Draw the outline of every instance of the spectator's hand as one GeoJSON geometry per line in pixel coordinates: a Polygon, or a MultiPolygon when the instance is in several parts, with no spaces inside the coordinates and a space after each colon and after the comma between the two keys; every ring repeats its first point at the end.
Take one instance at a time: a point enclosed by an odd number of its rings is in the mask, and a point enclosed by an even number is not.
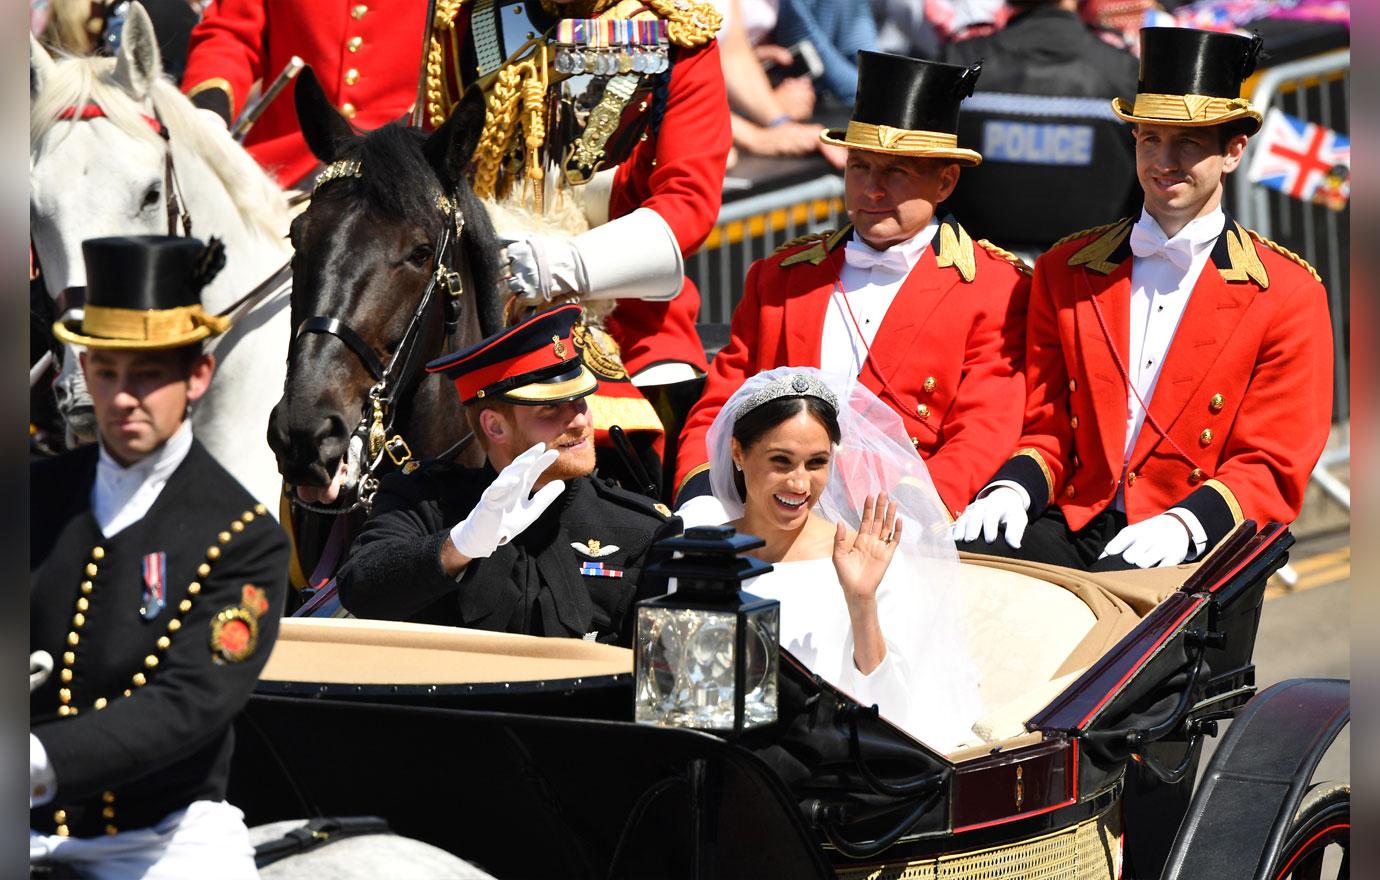
{"type": "Polygon", "coordinates": [[[774,95],[783,112],[795,121],[804,121],[809,119],[813,112],[816,99],[815,91],[811,80],[806,77],[793,77],[783,80],[774,90],[774,95]]]}
{"type": "Polygon", "coordinates": [[[818,149],[820,153],[835,169],[841,170],[845,167],[847,160],[848,148],[833,144],[827,144],[822,141],[818,143],[818,149]]]}
{"type": "Polygon", "coordinates": [[[972,542],[980,535],[990,544],[995,542],[1003,524],[1005,525],[1004,536],[1008,544],[1014,549],[1019,549],[1028,521],[1028,515],[1025,504],[1020,492],[1008,486],[998,486],[973,501],[950,527],[950,536],[957,541],[972,542]]]}
{"type": "Polygon", "coordinates": [[[1164,513],[1125,527],[1110,540],[1099,558],[1121,555],[1126,562],[1139,568],[1145,568],[1177,565],[1185,560],[1189,552],[1191,537],[1188,527],[1176,515],[1164,513]]]}
{"type": "Polygon", "coordinates": [[[754,127],[744,132],[741,145],[746,152],[762,156],[803,156],[814,152],[820,145],[818,138],[823,126],[818,125],[789,122],[772,127],[754,127]]]}
{"type": "Polygon", "coordinates": [[[775,44],[762,44],[754,47],[754,52],[759,61],[765,65],[769,63],[783,67],[790,66],[793,62],[793,57],[789,49],[775,44]]]}

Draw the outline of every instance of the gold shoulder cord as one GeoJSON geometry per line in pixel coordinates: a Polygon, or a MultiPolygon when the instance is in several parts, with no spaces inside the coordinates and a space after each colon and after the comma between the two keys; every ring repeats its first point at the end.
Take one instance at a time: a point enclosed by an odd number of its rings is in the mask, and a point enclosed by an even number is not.
{"type": "Polygon", "coordinates": [[[991,254],[1011,264],[1019,271],[1027,275],[1033,274],[1033,269],[1019,257],[984,238],[976,242],[991,254]]]}
{"type": "Polygon", "coordinates": [[[812,242],[825,240],[832,234],[834,230],[827,230],[819,232],[805,234],[789,240],[778,246],[772,253],[777,254],[795,247],[812,242]]]}
{"type": "Polygon", "coordinates": [[[1296,263],[1308,271],[1315,281],[1321,282],[1320,276],[1314,267],[1298,254],[1269,239],[1263,237],[1253,230],[1248,230],[1250,236],[1266,246],[1296,263]]]}
{"type": "Polygon", "coordinates": [[[1077,231],[1064,236],[1053,243],[1049,248],[1052,249],[1079,238],[1105,231],[1122,222],[1125,218],[1119,220],[1109,223],[1077,231]]]}

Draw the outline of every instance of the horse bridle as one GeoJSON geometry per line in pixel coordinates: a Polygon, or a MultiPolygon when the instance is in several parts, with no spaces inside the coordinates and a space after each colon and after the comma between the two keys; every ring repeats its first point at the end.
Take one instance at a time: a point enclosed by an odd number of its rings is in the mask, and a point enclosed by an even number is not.
{"type": "MultiPolygon", "coordinates": [[[[398,398],[413,382],[421,365],[420,350],[417,343],[439,287],[444,291],[444,334],[447,339],[455,334],[463,315],[463,287],[461,275],[446,264],[465,227],[455,194],[438,196],[437,203],[446,217],[435,250],[435,267],[399,343],[385,363],[363,337],[346,322],[334,316],[318,315],[305,319],[294,332],[293,344],[307,333],[322,333],[336,338],[352,351],[375,380],[351,437],[351,448],[367,449],[367,456],[362,456],[355,502],[348,508],[322,508],[293,497],[293,504],[310,511],[331,514],[348,513],[362,506],[368,512],[378,485],[375,473],[386,456],[397,467],[403,467],[413,460],[412,450],[401,434],[393,431],[398,398]]],[[[328,165],[316,181],[314,190],[335,179],[364,176],[359,160],[339,160],[328,165]]]]}
{"type": "MultiPolygon", "coordinates": [[[[141,118],[155,131],[164,142],[164,188],[168,235],[177,237],[180,226],[182,236],[190,237],[192,233],[192,218],[185,208],[174,163],[169,130],[154,110],[154,115],[140,114],[141,118]]],[[[56,117],[60,120],[81,121],[108,117],[103,108],[96,104],[88,103],[79,107],[71,106],[63,109],[56,117]]]]}

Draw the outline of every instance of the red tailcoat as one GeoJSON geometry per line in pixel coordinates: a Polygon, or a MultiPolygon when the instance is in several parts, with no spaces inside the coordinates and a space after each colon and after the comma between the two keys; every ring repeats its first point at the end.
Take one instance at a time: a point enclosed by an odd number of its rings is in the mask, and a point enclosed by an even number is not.
{"type": "MultiPolygon", "coordinates": [[[[329,100],[360,130],[372,130],[409,113],[416,99],[427,7],[427,0],[315,0],[299,3],[262,0],[214,0],[192,33],[183,85],[194,98],[213,89],[226,94],[232,119],[244,108],[252,85],[261,80],[265,89],[296,54],[312,66],[329,100]]],[[[300,133],[291,84],[267,107],[245,139],[244,146],[284,187],[297,182],[317,164],[300,133]]],[[[199,103],[212,107],[204,95],[199,103]]]]}
{"type": "MultiPolygon", "coordinates": [[[[1243,519],[1290,522],[1299,514],[1309,476],[1327,441],[1332,410],[1332,338],[1326,294],[1314,271],[1295,256],[1285,256],[1229,219],[1197,282],[1171,344],[1148,410],[1168,436],[1162,436],[1148,417],[1139,434],[1124,478],[1127,520],[1133,524],[1179,505],[1191,510],[1203,524],[1211,546],[1243,519]]],[[[996,476],[1023,484],[1032,499],[1032,516],[1057,501],[1071,528],[1080,529],[1113,501],[1122,475],[1128,406],[1128,384],[1124,367],[1129,345],[1132,257],[1128,241],[1132,218],[1060,242],[1036,262],[1029,313],[1026,360],[1028,395],[1021,447],[996,476]]]]}
{"type": "MultiPolygon", "coordinates": [[[[956,515],[997,470],[1018,434],[1025,389],[1021,363],[1029,279],[1021,265],[970,240],[950,218],[943,223],[966,251],[973,277],[966,281],[957,264],[949,266],[941,242],[949,237],[943,227],[898,291],[881,324],[860,375],[863,383],[899,413],[913,444],[927,463],[932,479],[947,508],[956,515]]],[[[851,226],[814,245],[790,247],[749,267],[744,296],[733,314],[730,341],[711,365],[704,394],[687,418],[677,464],[679,502],[707,491],[707,431],[721,407],[749,376],[778,366],[820,366],[821,335],[827,308],[844,261],[842,244],[851,236],[851,226]]]]}

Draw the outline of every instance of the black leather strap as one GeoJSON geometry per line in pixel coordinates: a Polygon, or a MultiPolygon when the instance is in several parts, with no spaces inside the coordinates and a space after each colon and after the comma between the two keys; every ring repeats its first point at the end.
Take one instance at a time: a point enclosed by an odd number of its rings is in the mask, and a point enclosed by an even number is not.
{"type": "Polygon", "coordinates": [[[339,339],[358,355],[375,380],[382,379],[384,372],[384,365],[366,341],[348,325],[333,317],[327,316],[314,316],[302,322],[294,336],[299,337],[307,333],[326,333],[339,339]]]}
{"type": "Polygon", "coordinates": [[[292,855],[311,850],[337,840],[369,834],[392,834],[385,819],[372,816],[356,816],[352,817],[321,817],[310,820],[304,825],[286,832],[282,838],[265,842],[255,847],[255,862],[258,869],[292,855]]]}

